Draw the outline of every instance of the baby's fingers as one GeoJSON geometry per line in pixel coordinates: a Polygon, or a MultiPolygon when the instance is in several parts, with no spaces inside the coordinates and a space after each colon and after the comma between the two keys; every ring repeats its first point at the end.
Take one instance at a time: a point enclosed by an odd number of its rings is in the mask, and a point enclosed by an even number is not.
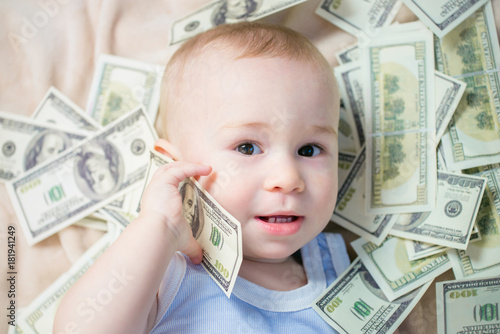
{"type": "Polygon", "coordinates": [[[193,236],[191,235],[188,241],[186,246],[182,249],[181,250],[183,253],[187,255],[194,264],[198,264],[201,263],[203,255],[201,246],[199,244],[193,236]]]}
{"type": "Polygon", "coordinates": [[[211,167],[209,166],[199,164],[180,162],[172,162],[160,167],[154,174],[153,179],[157,179],[161,178],[163,183],[171,184],[177,187],[185,178],[196,176],[204,176],[209,175],[211,171],[211,167]]]}

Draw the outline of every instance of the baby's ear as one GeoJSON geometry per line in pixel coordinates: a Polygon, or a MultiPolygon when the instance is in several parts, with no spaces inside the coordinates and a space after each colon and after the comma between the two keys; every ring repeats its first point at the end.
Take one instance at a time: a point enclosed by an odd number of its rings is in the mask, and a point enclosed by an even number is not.
{"type": "Polygon", "coordinates": [[[154,149],[158,152],[164,155],[173,159],[173,160],[177,160],[180,156],[179,152],[178,151],[172,143],[171,143],[167,140],[160,138],[155,142],[154,149]]]}

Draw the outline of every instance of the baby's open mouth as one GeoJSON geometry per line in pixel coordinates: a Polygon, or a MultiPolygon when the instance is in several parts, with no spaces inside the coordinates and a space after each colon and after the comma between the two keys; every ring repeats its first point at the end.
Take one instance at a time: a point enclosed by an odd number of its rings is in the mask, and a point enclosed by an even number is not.
{"type": "Polygon", "coordinates": [[[263,221],[267,223],[289,223],[295,221],[300,217],[296,216],[286,216],[279,215],[275,216],[259,216],[258,218],[263,221]]]}

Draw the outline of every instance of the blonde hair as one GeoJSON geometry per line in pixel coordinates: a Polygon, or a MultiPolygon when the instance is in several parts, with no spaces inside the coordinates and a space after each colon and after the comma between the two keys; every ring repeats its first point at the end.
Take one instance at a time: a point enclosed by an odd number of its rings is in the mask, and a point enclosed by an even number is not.
{"type": "Polygon", "coordinates": [[[160,114],[162,118],[164,136],[167,137],[166,129],[167,115],[170,111],[169,106],[176,98],[176,89],[182,84],[185,73],[189,74],[189,69],[208,52],[220,54],[234,60],[245,58],[261,57],[266,58],[282,58],[294,61],[302,61],[311,63],[316,66],[324,81],[329,85],[333,94],[336,88],[336,82],[330,65],[321,53],[306,37],[291,29],[283,26],[252,22],[242,22],[238,23],[219,25],[186,41],[173,55],[166,67],[162,84],[162,97],[160,105],[160,114]]]}

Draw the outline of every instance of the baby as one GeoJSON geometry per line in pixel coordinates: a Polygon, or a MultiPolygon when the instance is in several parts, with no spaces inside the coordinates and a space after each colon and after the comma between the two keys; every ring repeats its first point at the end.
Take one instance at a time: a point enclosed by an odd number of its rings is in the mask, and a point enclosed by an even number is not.
{"type": "Polygon", "coordinates": [[[334,209],[337,191],[337,134],[339,111],[339,92],[329,64],[317,49],[304,36],[284,27],[254,23],[238,23],[218,26],[187,41],[173,56],[166,69],[160,109],[165,136],[157,141],[155,149],[176,160],[158,169],[144,193],[139,217],[128,226],[119,238],[69,291],[58,308],[53,333],[314,333],[335,332],[309,305],[347,268],[349,261],[343,240],[339,235],[322,233],[334,209]],[[183,215],[179,184],[186,177],[195,177],[214,198],[242,224],[243,260],[233,293],[229,299],[199,264],[202,259],[202,251],[183,215]],[[111,291],[114,298],[91,316],[82,312],[82,307],[90,297],[94,298],[104,289],[111,291]],[[227,174],[228,165],[232,170],[231,176],[220,183],[220,175],[227,174]]]}

